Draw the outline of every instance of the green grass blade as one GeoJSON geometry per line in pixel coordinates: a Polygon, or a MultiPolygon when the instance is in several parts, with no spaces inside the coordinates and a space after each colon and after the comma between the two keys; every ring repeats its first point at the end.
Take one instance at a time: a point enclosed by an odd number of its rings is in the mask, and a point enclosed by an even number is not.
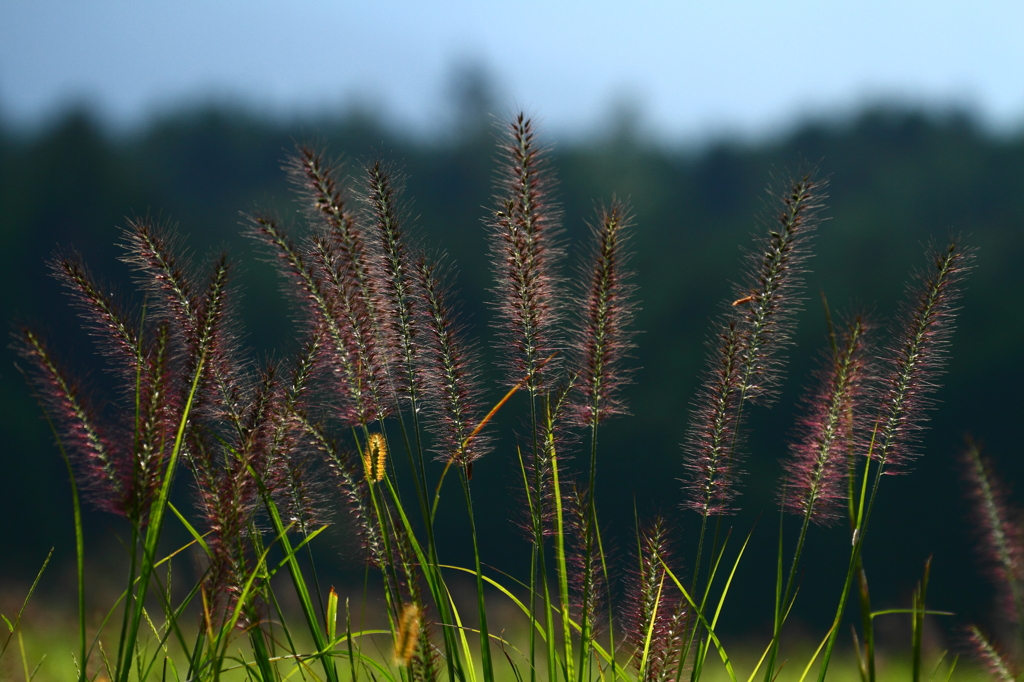
{"type": "Polygon", "coordinates": [[[467,682],[477,682],[475,667],[473,664],[472,652],[466,634],[466,630],[462,623],[458,609],[451,594],[447,589],[447,585],[444,585],[446,591],[454,621],[454,625],[457,631],[462,648],[466,663],[463,669],[467,682]]]}
{"type": "Polygon", "coordinates": [[[651,614],[649,625],[645,634],[644,645],[639,668],[638,679],[645,679],[646,669],[654,627],[656,623],[664,582],[664,575],[659,583],[653,610],[651,614]]]}
{"type": "Polygon", "coordinates": [[[834,623],[831,629],[828,631],[809,661],[808,662],[799,679],[798,682],[804,682],[814,663],[827,643],[829,641],[836,626],[834,623]]]}
{"type": "Polygon", "coordinates": [[[52,557],[54,550],[52,547],[48,553],[40,569],[37,573],[26,595],[13,623],[7,622],[10,632],[2,648],[0,648],[0,658],[5,653],[12,638],[18,630],[23,615],[26,608],[38,585],[40,580],[52,557]]]}
{"type": "Polygon", "coordinates": [[[708,633],[721,659],[732,682],[738,682],[738,680],[729,657],[724,647],[717,636],[711,623],[708,622],[706,618],[693,599],[690,594],[666,564],[662,560],[662,565],[667,574],[673,581],[695,611],[701,623],[708,633]]]}
{"type": "MultiPolygon", "coordinates": [[[[318,651],[324,651],[327,644],[315,613],[310,594],[296,556],[297,548],[293,548],[287,534],[288,530],[285,526],[276,505],[263,484],[255,474],[251,472],[258,484],[270,519],[284,554],[284,558],[304,616],[309,630],[318,651]]],[[[325,674],[329,682],[339,682],[336,668],[328,656],[322,659],[325,674]]],[[[300,542],[299,548],[318,534],[320,529],[300,542]]]]}

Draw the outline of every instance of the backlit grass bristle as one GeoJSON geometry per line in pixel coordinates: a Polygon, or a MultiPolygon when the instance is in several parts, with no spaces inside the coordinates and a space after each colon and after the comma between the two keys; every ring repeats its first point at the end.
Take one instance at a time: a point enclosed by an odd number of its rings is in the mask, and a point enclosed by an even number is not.
{"type": "Polygon", "coordinates": [[[54,422],[59,437],[71,459],[78,468],[79,484],[90,499],[100,508],[118,514],[126,514],[129,508],[127,486],[131,483],[113,445],[99,429],[92,408],[83,401],[78,388],[66,375],[38,335],[30,329],[23,328],[18,339],[17,351],[31,363],[26,373],[44,407],[54,422]]]}
{"type": "Polygon", "coordinates": [[[568,483],[564,485],[564,507],[568,516],[567,527],[570,537],[568,556],[569,584],[573,594],[574,618],[586,625],[591,635],[597,630],[599,616],[606,612],[604,605],[607,595],[608,587],[604,572],[603,557],[594,539],[596,535],[595,522],[588,513],[586,491],[580,491],[574,484],[568,483]]]}
{"type": "MultiPolygon", "coordinates": [[[[129,370],[135,370],[138,362],[142,355],[141,342],[138,336],[138,322],[129,317],[111,295],[104,291],[93,279],[85,265],[76,257],[59,257],[50,265],[57,278],[67,286],[80,310],[80,315],[85,324],[100,340],[101,350],[119,364],[127,361],[129,370]]],[[[130,378],[134,382],[134,372],[130,371],[130,378]]]]}
{"type": "Polygon", "coordinates": [[[359,343],[353,338],[352,315],[358,313],[358,309],[350,309],[344,314],[336,297],[330,295],[323,270],[314,264],[317,259],[330,262],[332,258],[329,244],[324,240],[319,241],[325,252],[315,256],[301,248],[291,239],[274,218],[268,215],[256,215],[251,218],[253,236],[273,249],[277,257],[275,262],[289,284],[288,292],[297,298],[309,329],[323,331],[322,361],[330,367],[335,400],[331,401],[335,413],[342,422],[352,425],[368,423],[377,417],[378,412],[365,379],[367,373],[359,363],[360,355],[359,343]]]}
{"type": "Polygon", "coordinates": [[[1018,678],[1014,666],[1009,662],[1001,651],[975,626],[970,626],[968,633],[968,642],[972,649],[976,659],[980,661],[992,679],[1001,682],[1016,682],[1018,678]]]}
{"type": "Polygon", "coordinates": [[[638,531],[637,554],[630,567],[624,615],[627,639],[631,650],[631,665],[644,682],[665,682],[676,678],[679,667],[686,662],[678,660],[690,625],[686,602],[667,574],[666,565],[677,573],[669,546],[669,530],[664,518],[658,517],[646,527],[638,531]]]}

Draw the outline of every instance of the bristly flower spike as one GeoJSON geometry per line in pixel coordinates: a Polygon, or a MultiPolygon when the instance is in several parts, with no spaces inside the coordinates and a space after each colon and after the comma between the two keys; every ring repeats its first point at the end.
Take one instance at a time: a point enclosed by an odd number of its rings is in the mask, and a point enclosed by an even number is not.
{"type": "Polygon", "coordinates": [[[555,266],[562,253],[556,242],[559,229],[559,212],[548,196],[553,181],[548,170],[543,148],[537,143],[532,121],[520,112],[509,125],[503,152],[503,170],[497,182],[497,207],[491,221],[491,248],[497,281],[495,290],[500,346],[505,349],[506,384],[510,386],[518,384],[524,376],[528,377],[526,388],[535,393],[547,386],[550,378],[556,375],[556,365],[547,359],[560,348],[556,333],[559,318],[558,283],[555,266]]]}
{"type": "Polygon", "coordinates": [[[805,400],[806,412],[798,421],[799,440],[791,446],[792,456],[785,462],[786,482],[783,493],[783,502],[790,511],[825,525],[840,517],[847,490],[845,483],[847,454],[854,445],[855,435],[864,428],[863,402],[868,372],[865,345],[866,326],[859,315],[850,322],[823,370],[819,372],[820,384],[805,400]]]}
{"type": "Polygon", "coordinates": [[[51,264],[55,274],[70,290],[81,310],[81,316],[86,323],[100,339],[107,342],[103,351],[114,359],[127,361],[131,373],[130,380],[134,383],[136,369],[142,354],[139,336],[136,326],[124,313],[111,296],[100,289],[91,276],[83,263],[77,258],[61,257],[51,264]]]}
{"type": "Polygon", "coordinates": [[[717,335],[703,383],[695,402],[684,447],[686,475],[683,486],[689,495],[685,505],[706,517],[732,512],[731,502],[738,494],[736,487],[740,441],[740,421],[745,402],[768,404],[773,400],[780,378],[782,363],[777,351],[789,343],[802,285],[803,263],[807,259],[809,238],[817,227],[824,183],[805,173],[780,195],[782,205],[767,234],[748,255],[749,267],[745,283],[737,288],[724,316],[724,327],[717,335]]]}
{"type": "Polygon", "coordinates": [[[731,312],[737,319],[741,329],[743,372],[742,394],[744,400],[768,404],[774,399],[782,366],[779,350],[789,344],[798,308],[798,298],[803,287],[803,264],[809,256],[809,240],[820,221],[819,214],[825,181],[816,180],[812,174],[805,174],[781,194],[782,205],[767,236],[759,239],[756,247],[748,253],[749,269],[745,284],[737,289],[731,312]]]}
{"type": "Polygon", "coordinates": [[[569,586],[573,594],[574,619],[586,628],[585,632],[593,637],[598,625],[598,614],[604,610],[600,607],[607,597],[607,588],[602,557],[597,543],[592,540],[596,533],[594,516],[588,511],[587,493],[578,489],[574,483],[567,482],[563,491],[563,505],[567,513],[566,526],[569,532],[568,571],[569,586]]]}
{"type": "Polygon", "coordinates": [[[672,568],[673,562],[668,538],[669,534],[665,520],[659,517],[646,528],[638,529],[637,562],[631,570],[625,611],[626,637],[632,649],[632,664],[643,682],[666,682],[673,679],[676,667],[684,662],[678,660],[689,626],[689,613],[685,601],[667,574],[665,566],[672,568]]]}
{"type": "Polygon", "coordinates": [[[593,426],[612,415],[627,413],[620,394],[623,386],[629,383],[632,369],[625,364],[629,351],[633,348],[631,324],[634,316],[634,305],[631,299],[636,287],[629,282],[631,274],[624,269],[628,258],[625,247],[631,222],[628,212],[620,202],[614,200],[610,208],[600,210],[597,224],[592,227],[593,247],[590,267],[586,273],[587,287],[578,300],[581,316],[572,342],[577,360],[577,390],[574,406],[575,419],[579,425],[593,426]]]}
{"type": "Polygon", "coordinates": [[[897,342],[888,350],[887,367],[881,389],[881,401],[870,452],[887,474],[904,473],[914,456],[912,446],[923,429],[927,410],[932,406],[937,376],[942,373],[963,278],[969,269],[973,254],[961,246],[959,239],[952,239],[943,250],[931,250],[930,267],[918,276],[918,284],[899,316],[897,342]]]}
{"type": "Polygon", "coordinates": [[[28,377],[37,390],[46,412],[51,417],[71,460],[78,465],[81,478],[79,484],[96,505],[105,510],[124,515],[129,511],[127,487],[130,483],[130,472],[125,471],[113,446],[98,429],[91,409],[83,403],[78,390],[68,379],[39,337],[27,328],[21,331],[17,351],[33,365],[28,377]]]}
{"type": "Polygon", "coordinates": [[[970,441],[961,456],[970,494],[976,524],[981,530],[980,548],[996,584],[1002,593],[1006,613],[1018,629],[1024,627],[1024,530],[1020,527],[1020,513],[1009,507],[1005,488],[993,470],[991,462],[974,442],[970,441]]]}
{"type": "Polygon", "coordinates": [[[735,496],[734,480],[737,474],[736,450],[739,438],[737,419],[742,385],[739,331],[735,322],[729,322],[715,340],[708,367],[692,413],[684,447],[686,475],[684,486],[688,498],[685,505],[704,516],[724,514],[732,510],[730,504],[735,496]]]}
{"type": "Polygon", "coordinates": [[[970,626],[968,633],[968,641],[974,650],[975,657],[979,659],[993,680],[1000,682],[1015,682],[1019,679],[1015,673],[1015,666],[1008,662],[1003,653],[975,626],[970,626]]]}
{"type": "Polygon", "coordinates": [[[488,447],[489,438],[482,434],[473,434],[479,421],[478,398],[480,390],[477,384],[475,355],[462,337],[463,332],[448,301],[444,285],[438,273],[438,264],[421,257],[416,265],[419,293],[422,303],[423,327],[427,333],[428,340],[424,354],[425,396],[433,429],[438,435],[438,458],[443,461],[453,460],[467,467],[484,454],[488,447]]]}
{"type": "Polygon", "coordinates": [[[422,387],[422,377],[417,373],[418,338],[420,334],[415,308],[415,279],[409,249],[403,230],[399,202],[400,188],[395,186],[393,175],[379,160],[366,167],[366,201],[369,206],[378,255],[374,274],[377,280],[376,288],[381,318],[381,329],[389,372],[399,396],[407,398],[415,405],[422,387]]]}
{"type": "Polygon", "coordinates": [[[340,419],[350,425],[367,423],[374,418],[376,411],[366,384],[360,381],[360,369],[351,336],[351,328],[343,323],[334,297],[328,295],[322,274],[311,262],[312,258],[295,244],[273,218],[266,216],[251,217],[254,237],[272,247],[277,255],[279,268],[295,286],[293,293],[297,292],[310,320],[310,326],[316,330],[324,330],[324,342],[323,352],[339,380],[336,385],[339,389],[339,401],[334,405],[340,419]]]}
{"type": "Polygon", "coordinates": [[[366,393],[374,419],[384,419],[392,408],[386,388],[385,367],[377,345],[380,328],[377,306],[377,280],[373,272],[374,253],[367,245],[356,214],[347,209],[343,190],[338,178],[338,169],[324,159],[323,154],[309,147],[300,146],[286,167],[299,193],[311,203],[306,205],[306,213],[313,224],[321,228],[313,240],[314,254],[323,271],[325,292],[336,300],[335,313],[341,316],[339,320],[353,348],[349,350],[362,388],[366,393]]]}

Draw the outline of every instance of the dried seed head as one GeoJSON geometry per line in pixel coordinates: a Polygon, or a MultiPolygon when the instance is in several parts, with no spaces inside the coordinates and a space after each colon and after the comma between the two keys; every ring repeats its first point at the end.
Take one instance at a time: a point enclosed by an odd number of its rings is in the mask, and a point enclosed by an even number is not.
{"type": "Polygon", "coordinates": [[[382,433],[373,433],[369,435],[363,454],[363,463],[367,481],[372,482],[378,482],[383,480],[386,470],[387,448],[386,441],[382,433]]]}
{"type": "Polygon", "coordinates": [[[410,603],[403,607],[394,641],[394,656],[396,664],[406,667],[410,664],[416,651],[421,625],[421,615],[420,608],[415,604],[410,603]]]}

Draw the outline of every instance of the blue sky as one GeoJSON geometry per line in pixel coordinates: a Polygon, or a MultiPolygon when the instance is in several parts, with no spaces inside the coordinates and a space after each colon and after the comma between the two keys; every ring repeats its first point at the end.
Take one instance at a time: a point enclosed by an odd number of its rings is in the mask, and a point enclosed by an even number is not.
{"type": "Polygon", "coordinates": [[[728,134],[759,136],[783,129],[805,116],[841,115],[868,101],[886,100],[972,108],[997,130],[1024,129],[1024,2],[875,1],[843,2],[720,0],[713,2],[519,2],[382,0],[375,2],[188,0],[1,0],[0,5],[0,114],[10,122],[31,129],[73,101],[91,104],[114,127],[134,127],[161,110],[203,100],[242,103],[268,115],[288,116],[328,112],[355,102],[380,109],[392,123],[427,133],[447,115],[445,96],[456,65],[473,63],[493,74],[502,115],[509,107],[524,106],[558,136],[576,136],[600,130],[616,111],[639,111],[642,126],[658,137],[681,140],[728,134]]]}

